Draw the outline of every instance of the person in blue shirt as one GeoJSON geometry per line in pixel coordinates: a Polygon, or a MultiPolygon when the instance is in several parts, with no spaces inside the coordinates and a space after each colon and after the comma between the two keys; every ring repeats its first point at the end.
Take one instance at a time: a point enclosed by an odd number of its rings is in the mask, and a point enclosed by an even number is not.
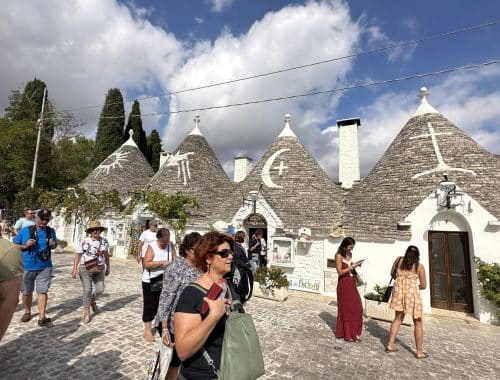
{"type": "Polygon", "coordinates": [[[35,225],[35,219],[36,213],[32,208],[28,207],[26,209],[25,207],[23,214],[24,216],[16,221],[12,231],[13,236],[16,236],[23,227],[26,227],[31,225],[35,225]]]}
{"type": "Polygon", "coordinates": [[[39,315],[38,326],[47,326],[51,324],[51,318],[46,317],[46,308],[52,272],[51,250],[57,246],[56,239],[56,235],[54,229],[47,226],[51,219],[51,212],[46,209],[42,209],[37,212],[35,227],[23,227],[15,238],[13,242],[22,250],[24,269],[22,289],[24,310],[24,314],[21,319],[22,322],[28,322],[32,318],[31,314],[32,298],[35,287],[38,294],[38,309],[39,315]]]}

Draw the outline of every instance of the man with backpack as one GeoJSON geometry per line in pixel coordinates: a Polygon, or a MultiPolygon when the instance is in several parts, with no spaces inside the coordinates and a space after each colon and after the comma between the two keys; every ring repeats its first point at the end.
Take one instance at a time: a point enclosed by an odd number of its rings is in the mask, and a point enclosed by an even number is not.
{"type": "MultiPolygon", "coordinates": [[[[238,295],[242,303],[246,302],[252,296],[254,278],[253,273],[255,274],[256,266],[248,257],[245,248],[241,245],[244,241],[245,235],[245,231],[239,231],[234,234],[235,243],[231,271],[226,276],[227,280],[231,282],[235,291],[238,295]]],[[[228,230],[229,233],[234,232],[228,230]]]]}
{"type": "Polygon", "coordinates": [[[37,212],[35,226],[23,227],[13,241],[22,251],[23,257],[24,271],[22,289],[23,296],[24,314],[21,319],[22,322],[28,322],[32,318],[31,314],[32,298],[35,287],[38,294],[38,309],[39,315],[38,326],[49,326],[51,323],[51,318],[46,317],[46,308],[52,272],[51,250],[57,247],[55,230],[47,225],[51,219],[51,212],[46,209],[42,209],[37,212]]]}

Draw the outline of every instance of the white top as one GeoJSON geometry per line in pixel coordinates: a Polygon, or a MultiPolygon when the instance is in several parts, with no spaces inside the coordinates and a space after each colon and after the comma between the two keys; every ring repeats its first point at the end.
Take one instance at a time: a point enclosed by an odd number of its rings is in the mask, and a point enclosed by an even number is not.
{"type": "Polygon", "coordinates": [[[95,240],[90,237],[85,237],[79,245],[75,252],[78,254],[81,254],[80,263],[83,265],[85,261],[98,257],[98,264],[101,265],[105,263],[104,253],[109,250],[109,244],[107,239],[103,237],[100,237],[100,240],[95,240]]]}
{"type": "MultiPolygon", "coordinates": [[[[352,266],[352,257],[350,257],[348,261],[345,257],[344,259],[343,257],[342,262],[346,263],[350,269],[352,266]]],[[[349,275],[349,276],[353,276],[352,272],[350,270],[349,275]]]]}
{"type": "Polygon", "coordinates": [[[156,241],[156,232],[154,232],[149,229],[147,229],[140,235],[139,240],[144,243],[143,244],[142,249],[141,256],[144,257],[147,249],[148,245],[156,241]]]}
{"type": "MultiPolygon", "coordinates": [[[[150,246],[154,252],[153,262],[168,260],[171,262],[173,259],[173,255],[174,251],[173,244],[170,240],[165,250],[161,249],[156,241],[155,242],[145,246],[147,247],[150,246]]],[[[149,283],[151,278],[157,277],[163,274],[165,268],[161,267],[160,268],[150,269],[145,268],[143,272],[142,278],[142,282],[149,283]]]]}

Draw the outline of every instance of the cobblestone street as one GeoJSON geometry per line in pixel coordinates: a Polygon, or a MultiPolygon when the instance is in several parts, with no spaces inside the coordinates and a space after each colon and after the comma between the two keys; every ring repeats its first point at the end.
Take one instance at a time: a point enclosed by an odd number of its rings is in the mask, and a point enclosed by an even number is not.
{"type": "MultiPolygon", "coordinates": [[[[478,322],[439,316],[426,316],[424,321],[426,360],[414,359],[413,329],[402,325],[396,344],[400,351],[394,354],[385,354],[384,347],[390,323],[366,319],[361,343],[347,343],[334,337],[336,307],[330,305],[326,298],[305,296],[294,292],[287,301],[282,303],[256,298],[250,301],[247,308],[254,318],[265,357],[266,375],[261,379],[449,379],[495,379],[500,377],[500,327],[482,324],[478,322]]],[[[107,278],[105,296],[98,302],[101,312],[86,326],[80,323],[82,313],[80,281],[71,279],[72,254],[55,254],[54,276],[48,302],[48,316],[53,318],[54,326],[50,328],[37,327],[37,315],[28,323],[20,323],[23,308],[19,305],[12,322],[0,345],[0,379],[144,379],[146,363],[157,348],[157,344],[146,343],[142,338],[142,303],[139,266],[133,261],[112,260],[111,275],[107,278]]]]}

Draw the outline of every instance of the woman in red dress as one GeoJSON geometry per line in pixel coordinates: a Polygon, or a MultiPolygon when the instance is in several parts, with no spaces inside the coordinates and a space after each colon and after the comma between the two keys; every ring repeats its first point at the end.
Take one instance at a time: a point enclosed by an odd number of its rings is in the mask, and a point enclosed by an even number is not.
{"type": "Polygon", "coordinates": [[[351,237],[345,237],[342,241],[335,256],[336,268],[338,274],[337,293],[337,299],[338,311],[336,327],[336,338],[342,338],[349,342],[361,341],[362,323],[362,305],[360,296],[357,289],[353,271],[356,267],[361,266],[363,260],[352,263],[352,251],[356,241],[351,237]]]}

